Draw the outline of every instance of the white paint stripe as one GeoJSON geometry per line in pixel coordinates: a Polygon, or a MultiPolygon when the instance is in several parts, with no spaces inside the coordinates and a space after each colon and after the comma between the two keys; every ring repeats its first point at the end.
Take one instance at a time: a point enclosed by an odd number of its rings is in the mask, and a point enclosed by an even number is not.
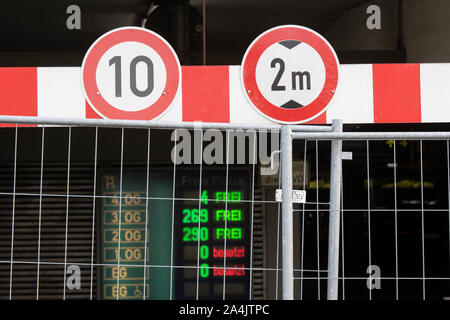
{"type": "MultiPolygon", "coordinates": [[[[345,123],[374,123],[373,106],[372,64],[366,65],[341,65],[340,74],[340,78],[336,94],[330,104],[326,111],[327,123],[331,123],[332,119],[343,119],[345,123]]],[[[272,121],[265,118],[254,109],[250,104],[243,93],[240,78],[240,66],[230,66],[230,123],[259,123],[263,124],[272,123],[272,121]]]]}
{"type": "Polygon", "coordinates": [[[229,99],[230,107],[230,123],[234,123],[245,124],[249,123],[260,124],[269,124],[273,123],[271,120],[267,119],[257,112],[253,106],[249,102],[245,96],[242,87],[240,77],[240,66],[229,66],[229,87],[230,95],[229,99]]]}
{"type": "Polygon", "coordinates": [[[346,123],[374,123],[373,88],[372,65],[368,64],[357,64],[353,65],[340,65],[340,77],[336,93],[326,111],[327,123],[331,123],[333,119],[342,119],[346,123]]]}
{"type": "Polygon", "coordinates": [[[80,67],[38,67],[37,72],[38,116],[47,117],[59,117],[86,118],[85,105],[85,99],[82,92],[80,78],[80,67]]]}
{"type": "MultiPolygon", "coordinates": [[[[80,67],[38,67],[37,71],[38,103],[38,116],[47,117],[60,117],[85,118],[85,100],[82,93],[80,82],[80,67]]],[[[341,65],[340,74],[340,79],[336,94],[327,110],[327,123],[331,123],[332,119],[342,118],[345,123],[373,123],[373,88],[372,67],[371,63],[362,65],[341,65]]],[[[421,88],[422,122],[450,122],[450,64],[421,64],[421,88]]],[[[250,105],[243,92],[240,79],[240,66],[230,66],[229,72],[230,90],[230,123],[244,123],[271,124],[271,120],[265,118],[250,105]]],[[[180,90],[167,113],[158,119],[166,121],[182,121],[182,91],[180,90]]]]}
{"type": "Polygon", "coordinates": [[[421,110],[422,122],[450,122],[450,64],[420,64],[420,74],[421,82],[420,80],[421,92],[421,110]]]}

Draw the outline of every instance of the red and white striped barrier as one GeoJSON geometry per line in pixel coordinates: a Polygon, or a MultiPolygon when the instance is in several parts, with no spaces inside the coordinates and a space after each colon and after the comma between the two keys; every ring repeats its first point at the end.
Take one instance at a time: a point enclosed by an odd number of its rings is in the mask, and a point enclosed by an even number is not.
{"type": "MultiPolygon", "coordinates": [[[[367,64],[365,65],[341,65],[338,89],[326,112],[309,123],[320,124],[331,123],[331,119],[343,119],[345,123],[415,123],[450,122],[450,64],[367,64]]],[[[0,68],[0,115],[57,117],[74,118],[100,118],[87,103],[82,92],[79,67],[38,67],[36,68],[0,68]]],[[[273,122],[259,114],[249,103],[244,95],[240,78],[240,66],[183,66],[182,71],[182,85],[181,92],[174,100],[168,112],[155,121],[200,121],[204,122],[268,124],[273,122]]]]}

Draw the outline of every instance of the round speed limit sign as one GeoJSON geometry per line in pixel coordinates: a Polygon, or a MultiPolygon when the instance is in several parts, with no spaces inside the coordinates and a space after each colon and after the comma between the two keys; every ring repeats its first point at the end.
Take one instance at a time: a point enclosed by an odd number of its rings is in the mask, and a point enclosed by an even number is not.
{"type": "Polygon", "coordinates": [[[87,52],[84,58],[81,71],[83,93],[91,106],[102,118],[117,119],[151,120],[160,116],[168,110],[179,89],[181,76],[181,67],[175,52],[165,39],[155,33],[143,28],[133,27],[123,27],[108,32],[95,41],[87,52]]]}
{"type": "Polygon", "coordinates": [[[339,61],[331,45],[319,34],[307,28],[293,25],[286,25],[273,28],[265,32],[253,41],[244,56],[241,68],[241,81],[249,102],[264,116],[274,121],[282,123],[303,123],[309,121],[323,113],[337,90],[339,61]]]}

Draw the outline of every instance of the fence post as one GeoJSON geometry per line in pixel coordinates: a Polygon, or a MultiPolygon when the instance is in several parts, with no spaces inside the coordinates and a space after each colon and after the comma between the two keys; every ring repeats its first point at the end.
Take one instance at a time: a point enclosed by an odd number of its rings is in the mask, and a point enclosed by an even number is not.
{"type": "Polygon", "coordinates": [[[281,129],[281,153],[282,165],[281,169],[282,179],[282,276],[283,300],[293,300],[294,296],[293,273],[293,216],[292,193],[292,128],[288,125],[283,125],[281,129]]]}
{"type": "MultiPolygon", "coordinates": [[[[329,231],[328,256],[328,275],[327,300],[338,300],[338,289],[339,261],[340,217],[342,166],[342,140],[332,140],[331,151],[330,191],[329,231]]],[[[342,120],[333,120],[332,125],[332,132],[343,132],[343,124],[342,120]]]]}

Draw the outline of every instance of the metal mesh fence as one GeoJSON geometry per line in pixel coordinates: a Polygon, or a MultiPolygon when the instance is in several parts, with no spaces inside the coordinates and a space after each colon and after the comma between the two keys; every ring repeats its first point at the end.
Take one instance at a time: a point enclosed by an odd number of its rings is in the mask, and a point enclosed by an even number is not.
{"type": "MultiPolygon", "coordinates": [[[[342,133],[293,134],[295,139],[313,139],[297,141],[309,145],[317,145],[306,154],[313,156],[324,153],[324,157],[329,157],[330,141],[343,140],[342,194],[340,216],[339,299],[395,300],[410,299],[427,300],[432,299],[447,300],[450,292],[449,232],[450,228],[449,199],[449,141],[447,132],[350,132],[342,133]]],[[[315,215],[306,215],[300,210],[306,221],[301,227],[302,241],[310,241],[309,249],[302,250],[302,255],[310,256],[309,266],[326,260],[326,255],[319,253],[319,249],[327,250],[326,232],[321,235],[325,238],[314,249],[314,237],[307,234],[320,233],[313,228],[328,228],[327,219],[321,219],[321,215],[327,215],[327,208],[320,208],[315,215]]],[[[319,284],[328,274],[308,275],[294,278],[301,284],[297,297],[301,299],[308,280],[310,291],[315,280],[319,284]]],[[[317,299],[324,298],[323,292],[326,288],[325,281],[314,290],[317,299]]],[[[316,197],[318,205],[323,200],[316,197]]],[[[323,193],[324,200],[329,193],[323,193]]],[[[309,202],[312,195],[308,192],[309,202]]]]}
{"type": "MultiPolygon", "coordinates": [[[[55,127],[42,125],[30,129],[18,125],[2,129],[2,174],[0,196],[2,204],[1,226],[2,230],[1,251],[1,297],[8,299],[219,299],[256,299],[265,297],[266,273],[277,274],[274,287],[278,287],[278,265],[267,267],[264,261],[264,224],[262,205],[276,202],[262,199],[262,190],[254,184],[258,179],[256,171],[256,153],[241,162],[237,152],[231,162],[228,151],[232,131],[216,130],[215,134],[225,142],[216,148],[217,156],[212,164],[205,164],[204,150],[208,152],[203,145],[205,130],[159,129],[119,127],[115,128],[69,126],[55,127]],[[193,140],[183,145],[179,135],[193,140]]],[[[255,144],[248,140],[244,148],[256,148],[255,144]]],[[[256,130],[246,135],[256,138],[256,130]]]]}
{"type": "MultiPolygon", "coordinates": [[[[282,203],[275,201],[275,191],[283,185],[279,156],[279,127],[266,127],[272,135],[255,128],[243,131],[242,148],[236,135],[239,128],[215,127],[213,132],[197,125],[185,128],[150,128],[133,123],[109,126],[92,123],[57,126],[57,122],[39,123],[39,127],[30,128],[14,124],[9,128],[2,128],[0,164],[0,298],[8,299],[283,299],[283,250],[282,203]]],[[[293,205],[293,282],[295,299],[327,299],[328,274],[331,140],[342,137],[344,152],[340,216],[339,299],[442,299],[450,295],[449,250],[449,138],[437,132],[431,139],[426,134],[374,137],[329,133],[302,133],[294,130],[292,180],[294,189],[307,190],[307,202],[293,205]]]]}

